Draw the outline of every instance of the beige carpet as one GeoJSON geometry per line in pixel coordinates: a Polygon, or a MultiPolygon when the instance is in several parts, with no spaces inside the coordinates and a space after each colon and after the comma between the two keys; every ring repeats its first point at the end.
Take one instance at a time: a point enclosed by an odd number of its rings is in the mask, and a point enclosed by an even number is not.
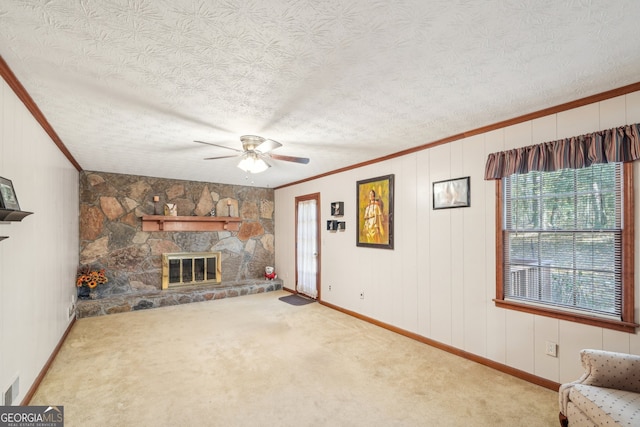
{"type": "Polygon", "coordinates": [[[462,426],[557,426],[557,393],[509,376],[359,320],[316,303],[303,306],[292,306],[277,299],[287,292],[271,292],[255,295],[77,320],[48,373],[30,403],[34,405],[64,405],[66,426],[462,426]]]}

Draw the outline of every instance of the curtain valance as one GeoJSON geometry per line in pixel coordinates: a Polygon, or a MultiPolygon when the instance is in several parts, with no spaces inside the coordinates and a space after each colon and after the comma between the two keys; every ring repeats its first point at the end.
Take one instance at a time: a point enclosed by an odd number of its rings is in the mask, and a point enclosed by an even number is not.
{"type": "Polygon", "coordinates": [[[485,180],[494,180],[509,176],[516,173],[523,174],[533,171],[554,171],[566,168],[577,169],[587,167],[593,164],[615,162],[627,162],[636,160],[640,158],[640,124],[634,124],[588,134],[490,154],[485,167],[485,180]]]}

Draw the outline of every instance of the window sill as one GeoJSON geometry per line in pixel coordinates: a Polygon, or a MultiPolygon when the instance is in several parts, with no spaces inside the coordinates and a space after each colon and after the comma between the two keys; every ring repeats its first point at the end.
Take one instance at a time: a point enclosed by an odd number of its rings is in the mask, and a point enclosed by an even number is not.
{"type": "Polygon", "coordinates": [[[621,321],[611,320],[574,313],[570,313],[552,309],[535,306],[509,301],[498,299],[494,299],[496,307],[524,312],[532,314],[554,318],[609,329],[630,333],[635,333],[639,325],[635,323],[621,321]]]}

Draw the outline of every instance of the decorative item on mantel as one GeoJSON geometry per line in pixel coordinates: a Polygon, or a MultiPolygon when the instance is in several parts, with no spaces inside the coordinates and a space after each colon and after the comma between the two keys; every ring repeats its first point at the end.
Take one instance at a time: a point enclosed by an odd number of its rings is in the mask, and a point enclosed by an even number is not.
{"type": "Polygon", "coordinates": [[[154,209],[154,215],[162,215],[163,212],[162,211],[160,208],[159,196],[155,195],[154,197],[153,195],[154,209]]]}
{"type": "Polygon", "coordinates": [[[97,286],[108,282],[104,269],[94,270],[86,266],[79,268],[77,276],[76,285],[78,289],[78,299],[82,300],[91,299],[91,290],[97,287],[97,286]]]}
{"type": "Polygon", "coordinates": [[[172,203],[166,203],[164,208],[164,212],[165,216],[177,216],[177,205],[172,203]]]}

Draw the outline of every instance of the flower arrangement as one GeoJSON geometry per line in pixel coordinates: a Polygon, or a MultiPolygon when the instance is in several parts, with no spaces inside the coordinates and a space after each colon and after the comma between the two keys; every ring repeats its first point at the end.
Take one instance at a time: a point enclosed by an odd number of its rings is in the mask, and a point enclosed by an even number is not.
{"type": "Polygon", "coordinates": [[[87,287],[92,289],[97,287],[100,284],[105,284],[108,280],[103,269],[97,270],[93,270],[89,267],[85,267],[80,269],[77,276],[76,285],[78,287],[87,287]]]}

